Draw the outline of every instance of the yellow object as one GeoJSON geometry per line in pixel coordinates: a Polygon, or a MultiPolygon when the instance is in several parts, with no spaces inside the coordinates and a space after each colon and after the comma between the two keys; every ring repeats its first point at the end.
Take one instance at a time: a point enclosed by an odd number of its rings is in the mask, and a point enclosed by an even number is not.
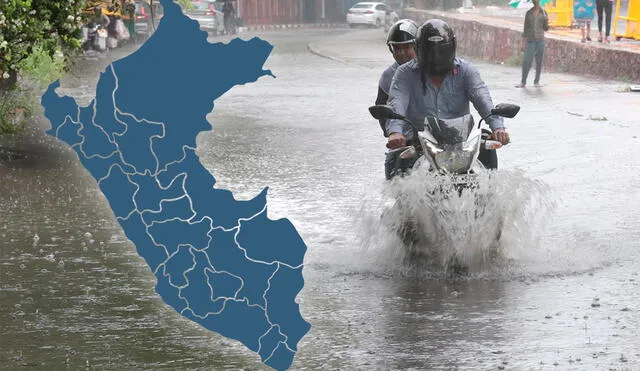
{"type": "Polygon", "coordinates": [[[122,10],[124,5],[122,0],[87,0],[85,9],[83,13],[94,13],[94,8],[99,5],[102,9],[102,13],[109,16],[123,17],[122,10]]]}
{"type": "Polygon", "coordinates": [[[556,0],[545,4],[545,9],[549,16],[549,27],[571,27],[573,24],[573,0],[556,0]]]}
{"type": "Polygon", "coordinates": [[[640,40],[640,0],[629,0],[628,3],[627,16],[620,16],[620,0],[616,1],[616,9],[613,24],[613,35],[616,39],[629,38],[640,40]],[[623,33],[618,33],[617,26],[619,21],[626,21],[625,29],[623,33]]]}

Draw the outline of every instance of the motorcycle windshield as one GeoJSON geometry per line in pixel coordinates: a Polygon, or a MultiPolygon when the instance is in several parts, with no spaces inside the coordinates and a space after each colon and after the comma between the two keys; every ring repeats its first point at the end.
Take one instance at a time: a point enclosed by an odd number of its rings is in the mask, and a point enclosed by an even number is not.
{"type": "Polygon", "coordinates": [[[427,128],[436,140],[441,144],[455,144],[465,142],[468,138],[474,127],[474,120],[472,114],[467,114],[463,116],[451,119],[438,119],[434,117],[428,117],[425,119],[427,128]]]}

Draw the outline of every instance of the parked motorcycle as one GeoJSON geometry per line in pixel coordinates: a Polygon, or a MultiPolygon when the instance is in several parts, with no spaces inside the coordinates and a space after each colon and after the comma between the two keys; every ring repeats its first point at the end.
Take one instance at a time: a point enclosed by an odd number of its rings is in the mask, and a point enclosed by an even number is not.
{"type": "MultiPolygon", "coordinates": [[[[464,192],[469,192],[475,208],[475,219],[482,217],[485,210],[483,196],[474,194],[479,185],[479,175],[488,171],[478,159],[481,147],[488,150],[493,150],[502,147],[501,142],[490,139],[490,132],[481,128],[482,122],[492,115],[514,118],[520,110],[519,106],[512,104],[498,104],[489,115],[481,118],[476,126],[471,114],[451,119],[441,119],[427,116],[421,128],[403,116],[393,111],[391,107],[384,105],[377,105],[369,108],[371,115],[378,120],[398,119],[407,122],[412,129],[413,135],[407,146],[387,151],[387,163],[392,164],[387,177],[405,177],[422,170],[438,181],[430,182],[432,189],[425,189],[433,199],[444,200],[463,196],[464,192]]],[[[395,218],[403,219],[397,226],[396,231],[412,254],[417,250],[413,248],[420,243],[420,221],[401,210],[415,208],[415,205],[402,205],[408,201],[397,200],[392,209],[395,213],[395,218]]],[[[465,266],[458,261],[456,255],[451,255],[445,265],[458,272],[465,271],[465,266]]],[[[502,220],[496,227],[496,241],[500,238],[502,220]]]]}
{"type": "Polygon", "coordinates": [[[87,24],[83,40],[82,49],[86,51],[93,49],[100,52],[104,52],[107,48],[107,44],[108,32],[99,24],[91,22],[92,23],[87,24]]]}

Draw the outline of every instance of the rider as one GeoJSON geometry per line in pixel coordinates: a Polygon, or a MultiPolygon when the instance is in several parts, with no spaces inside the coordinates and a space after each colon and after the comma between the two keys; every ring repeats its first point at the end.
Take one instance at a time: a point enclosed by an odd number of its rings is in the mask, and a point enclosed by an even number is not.
{"type": "MultiPolygon", "coordinates": [[[[392,80],[388,103],[395,112],[401,114],[414,123],[423,123],[426,116],[433,116],[445,119],[459,117],[469,113],[469,102],[471,102],[482,117],[489,115],[494,106],[488,89],[476,68],[461,58],[456,58],[456,39],[453,29],[445,22],[439,19],[432,19],[427,21],[417,30],[416,43],[417,58],[399,67],[392,80]]],[[[387,120],[386,130],[389,135],[387,147],[393,149],[406,145],[407,135],[411,135],[408,125],[401,120],[387,120]]],[[[502,117],[492,116],[486,119],[493,132],[491,137],[503,144],[509,143],[509,135],[504,127],[502,117]]],[[[497,156],[494,150],[486,150],[481,147],[479,159],[487,168],[497,169],[497,156]]]]}
{"type": "Polygon", "coordinates": [[[94,14],[92,20],[93,22],[102,26],[102,28],[106,30],[109,25],[111,22],[108,16],[104,14],[101,6],[95,6],[94,9],[94,14]]]}
{"type": "MultiPolygon", "coordinates": [[[[398,67],[416,57],[415,48],[415,37],[419,26],[413,21],[409,19],[402,19],[393,24],[390,28],[387,35],[386,44],[396,61],[383,72],[379,82],[377,97],[375,103],[377,105],[383,105],[387,103],[391,82],[394,74],[398,67]]],[[[387,135],[385,128],[386,120],[380,120],[380,124],[385,138],[387,135]]]]}

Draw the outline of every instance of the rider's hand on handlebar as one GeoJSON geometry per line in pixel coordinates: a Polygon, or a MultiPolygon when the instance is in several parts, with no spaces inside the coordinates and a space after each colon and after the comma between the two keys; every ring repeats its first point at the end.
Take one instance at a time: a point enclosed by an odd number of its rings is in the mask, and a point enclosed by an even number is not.
{"type": "Polygon", "coordinates": [[[403,134],[395,132],[389,135],[388,139],[387,148],[393,149],[401,147],[406,145],[406,138],[403,134]]]}
{"type": "Polygon", "coordinates": [[[500,142],[504,145],[508,144],[510,141],[509,135],[507,131],[503,128],[499,128],[494,130],[492,135],[491,138],[500,142]]]}

